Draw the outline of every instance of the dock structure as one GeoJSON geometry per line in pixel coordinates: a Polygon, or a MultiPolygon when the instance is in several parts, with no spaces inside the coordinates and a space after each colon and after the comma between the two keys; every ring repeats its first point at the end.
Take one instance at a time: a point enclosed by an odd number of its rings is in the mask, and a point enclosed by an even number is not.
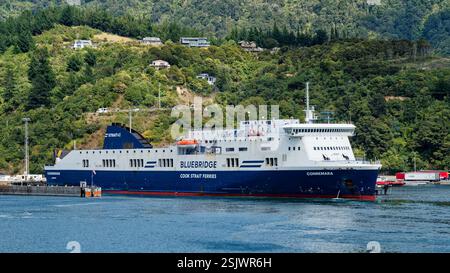
{"type": "Polygon", "coordinates": [[[92,188],[88,187],[70,186],[71,187],[60,186],[34,185],[0,185],[0,195],[12,195],[35,196],[55,196],[78,197],[101,197],[101,188],[93,187],[92,188]]]}

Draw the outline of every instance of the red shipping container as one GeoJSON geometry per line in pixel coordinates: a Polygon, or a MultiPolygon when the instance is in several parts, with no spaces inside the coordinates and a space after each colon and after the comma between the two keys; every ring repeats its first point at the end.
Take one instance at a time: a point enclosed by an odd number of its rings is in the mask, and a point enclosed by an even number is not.
{"type": "Polygon", "coordinates": [[[405,173],[404,173],[398,172],[400,173],[396,173],[396,179],[399,179],[404,180],[405,178],[405,173]]]}

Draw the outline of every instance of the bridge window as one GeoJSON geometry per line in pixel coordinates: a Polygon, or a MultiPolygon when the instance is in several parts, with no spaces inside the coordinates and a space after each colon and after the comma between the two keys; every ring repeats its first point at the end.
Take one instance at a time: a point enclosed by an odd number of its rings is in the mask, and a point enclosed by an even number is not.
{"type": "Polygon", "coordinates": [[[248,149],[247,147],[240,147],[239,150],[240,152],[245,151],[249,150],[248,149]]]}
{"type": "Polygon", "coordinates": [[[234,152],[234,148],[226,148],[226,152],[234,152]]]}

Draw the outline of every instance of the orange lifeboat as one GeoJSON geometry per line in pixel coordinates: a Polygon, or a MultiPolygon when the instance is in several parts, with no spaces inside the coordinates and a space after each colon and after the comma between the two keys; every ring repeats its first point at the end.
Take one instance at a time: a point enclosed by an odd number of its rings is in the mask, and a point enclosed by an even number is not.
{"type": "Polygon", "coordinates": [[[193,148],[197,146],[198,145],[198,141],[196,140],[181,140],[177,142],[177,145],[180,146],[189,148],[193,148]]]}

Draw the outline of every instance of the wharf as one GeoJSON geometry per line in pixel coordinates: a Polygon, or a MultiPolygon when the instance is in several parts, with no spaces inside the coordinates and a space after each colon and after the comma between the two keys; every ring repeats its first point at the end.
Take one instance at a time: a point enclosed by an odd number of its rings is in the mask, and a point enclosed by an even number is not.
{"type": "Polygon", "coordinates": [[[0,185],[0,195],[13,195],[36,196],[55,196],[78,197],[101,197],[101,188],[94,187],[90,188],[88,187],[84,188],[77,186],[59,186],[37,185],[0,185]]]}

